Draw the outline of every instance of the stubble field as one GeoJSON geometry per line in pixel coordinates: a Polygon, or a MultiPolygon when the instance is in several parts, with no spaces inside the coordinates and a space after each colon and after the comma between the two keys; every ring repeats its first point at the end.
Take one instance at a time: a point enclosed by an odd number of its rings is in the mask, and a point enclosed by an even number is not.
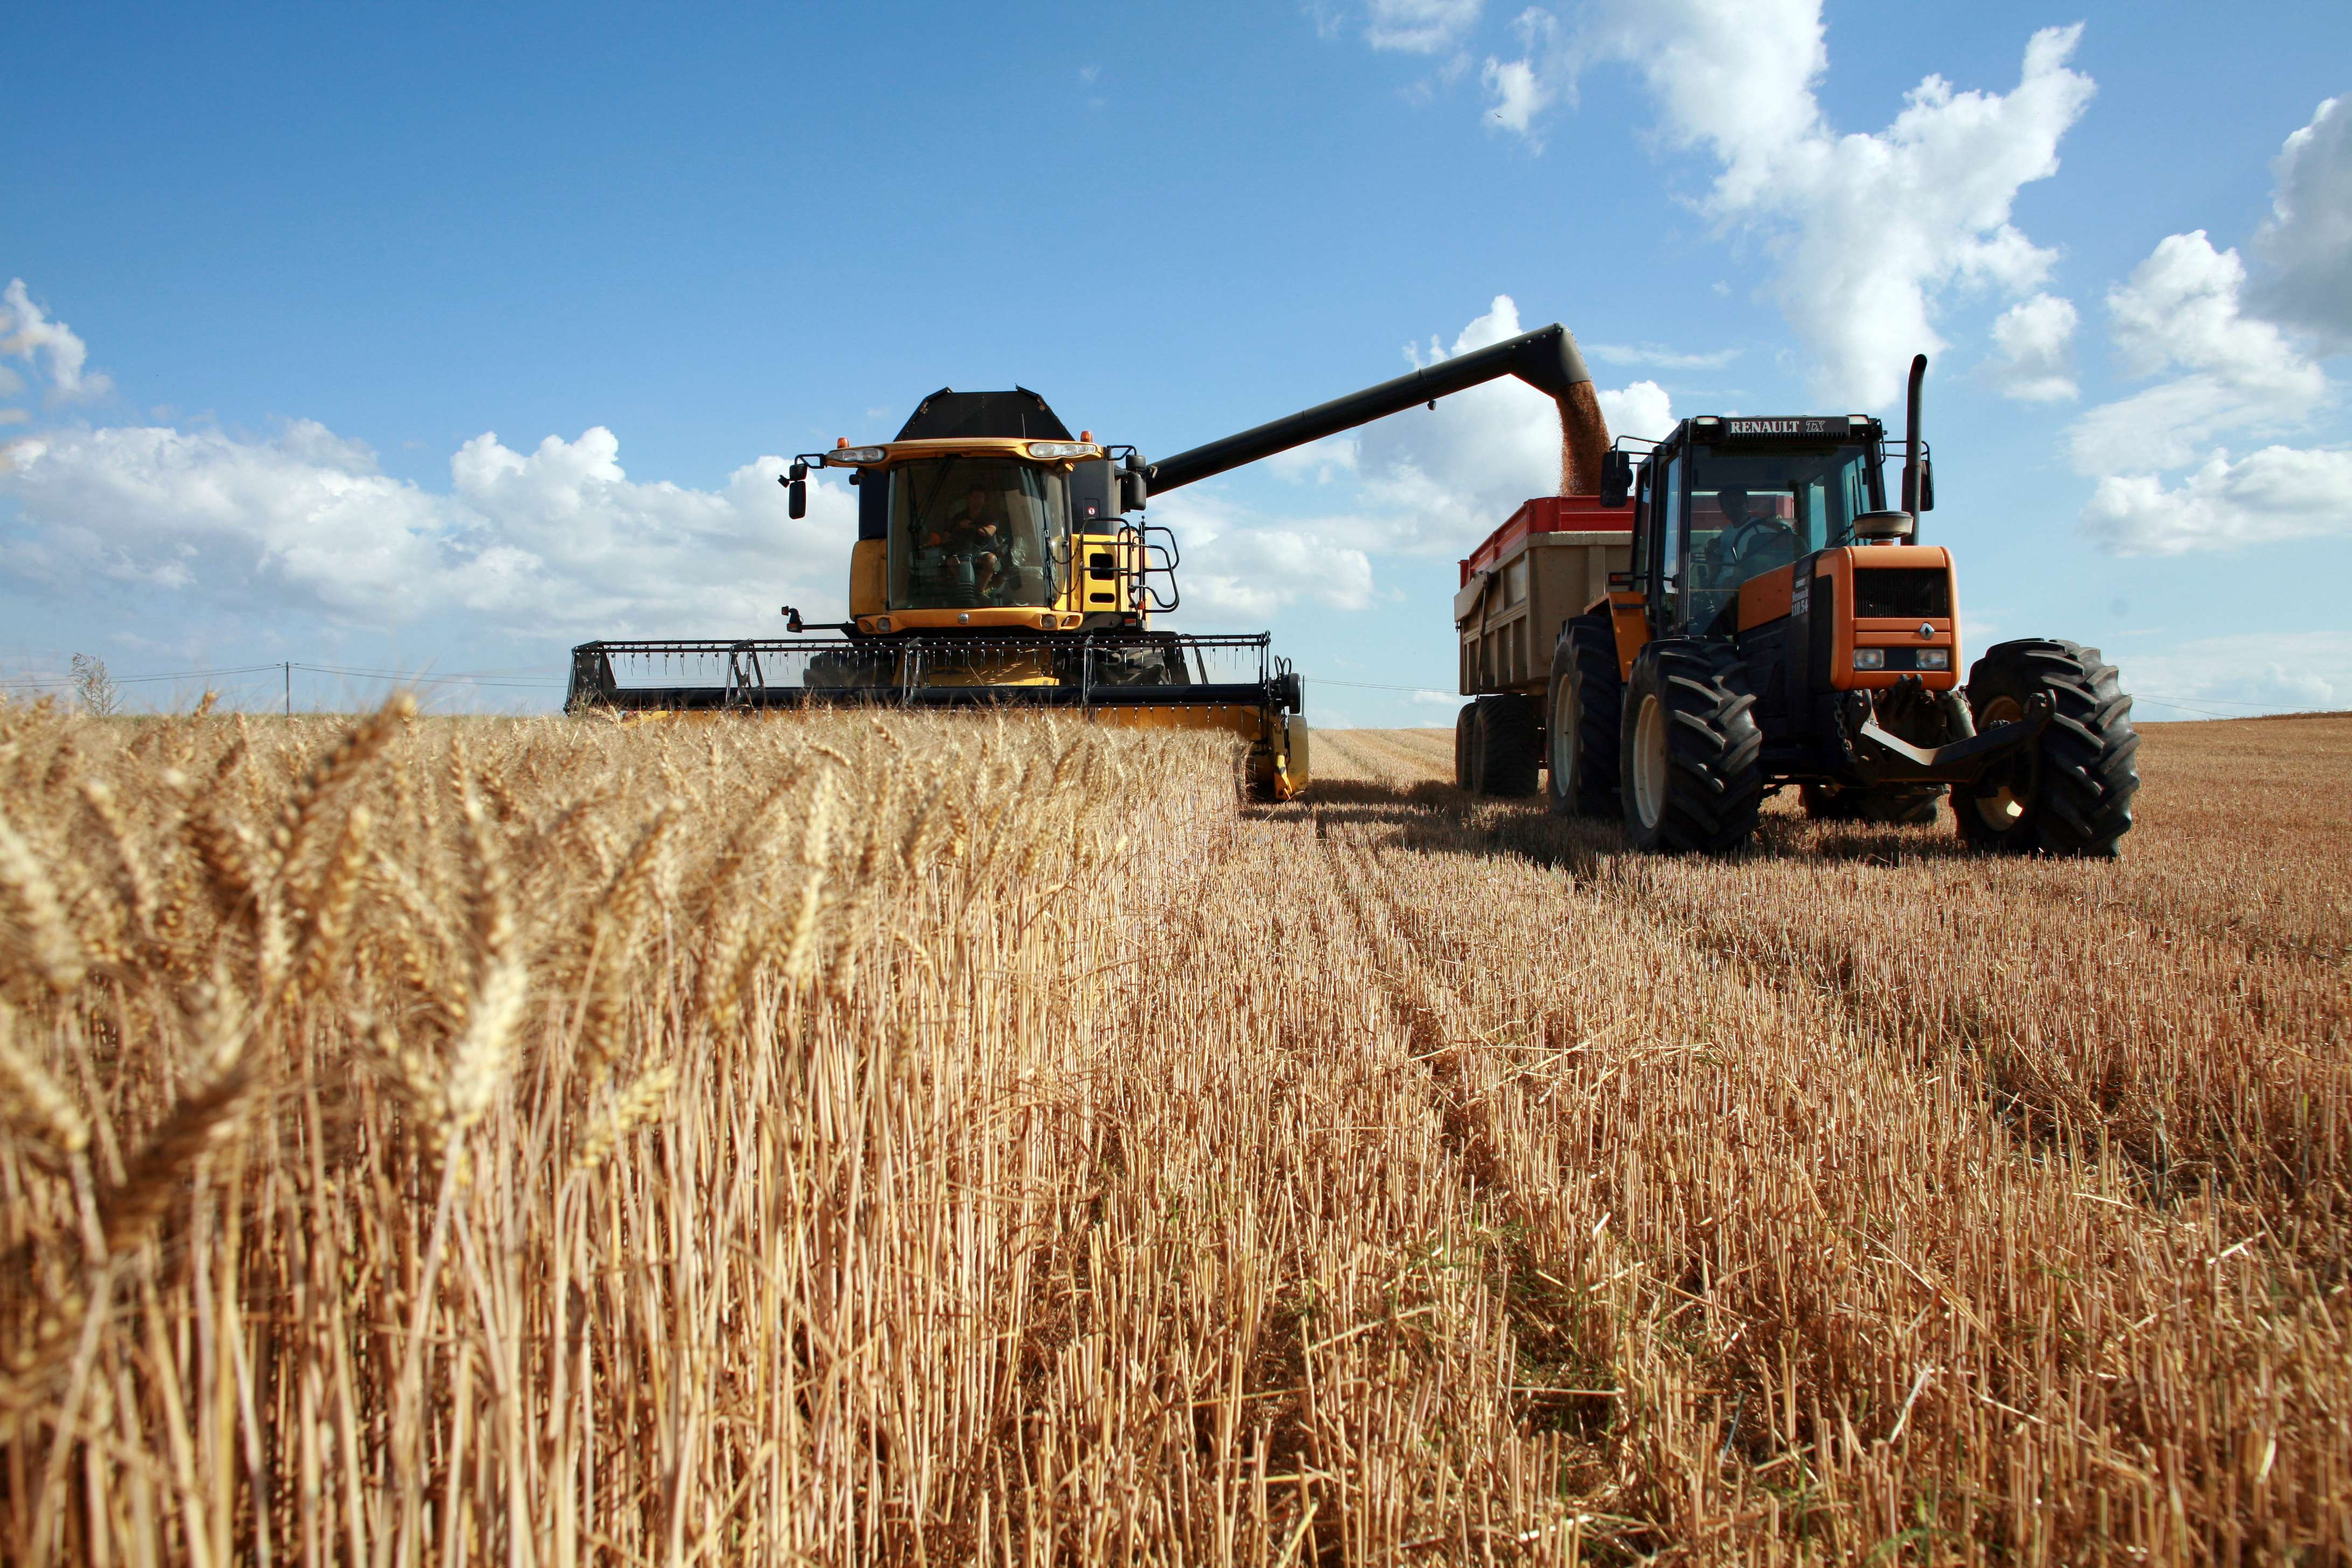
{"type": "Polygon", "coordinates": [[[1937,828],[1818,827],[1776,804],[1756,851],[1727,863],[1631,858],[1611,830],[1452,791],[1448,731],[1325,732],[1308,799],[1244,808],[1220,744],[1033,721],[872,719],[616,727],[574,721],[85,720],[0,710],[0,1552],[12,1562],[255,1563],[2242,1561],[2352,1557],[2352,1301],[2346,1293],[2352,1155],[2352,719],[2151,728],[2139,824],[2116,864],[1978,861],[1937,828]]]}

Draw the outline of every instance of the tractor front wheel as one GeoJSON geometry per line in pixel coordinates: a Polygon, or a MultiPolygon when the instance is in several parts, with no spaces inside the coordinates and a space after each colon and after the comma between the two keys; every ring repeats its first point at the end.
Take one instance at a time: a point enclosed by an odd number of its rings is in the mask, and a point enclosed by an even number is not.
{"type": "Polygon", "coordinates": [[[1620,738],[1623,696],[1613,629],[1607,614],[1572,616],[1564,626],[1556,645],[1549,687],[1549,714],[1547,728],[1549,805],[1554,815],[1614,816],[1619,813],[1620,738]]]}
{"type": "Polygon", "coordinates": [[[2134,758],[2139,742],[2130,721],[2130,698],[2120,690],[2117,671],[2093,648],[2060,639],[2028,639],[1996,645],[1971,668],[1967,696],[1977,731],[2023,718],[2036,696],[2047,695],[2054,705],[2052,720],[2032,746],[1994,765],[1974,783],[1954,787],[1952,798],[1960,833],[1973,849],[1992,853],[2113,858],[2120,837],[2131,826],[2131,804],[2139,784],[2134,758]]]}
{"type": "Polygon", "coordinates": [[[1707,639],[1676,638],[1654,641],[1644,647],[1626,685],[1621,745],[1621,795],[1628,835],[1635,847],[1648,851],[1728,853],[1743,846],[1754,832],[1762,793],[1762,739],[1752,711],[1756,702],[1744,665],[1729,644],[1707,639]]]}

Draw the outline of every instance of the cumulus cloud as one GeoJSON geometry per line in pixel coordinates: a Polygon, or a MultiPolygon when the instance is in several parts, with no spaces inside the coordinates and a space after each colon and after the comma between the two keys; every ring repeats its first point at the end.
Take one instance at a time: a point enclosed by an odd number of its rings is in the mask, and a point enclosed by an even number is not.
{"type": "Polygon", "coordinates": [[[2246,710],[2330,710],[2352,708],[2352,631],[2273,632],[2201,638],[2173,645],[2158,653],[2132,656],[2109,647],[2144,718],[2176,719],[2220,709],[2246,710]]]}
{"type": "Polygon", "coordinates": [[[1719,170],[1702,207],[1728,229],[1752,236],[1779,264],[1768,289],[1815,359],[1815,393],[1830,405],[1884,407],[1899,396],[1909,355],[1946,346],[1933,325],[1937,308],[1952,292],[1989,288],[2016,297],[2041,288],[2055,258],[2011,222],[2018,190],[2057,171],[2056,145],[2086,108],[2095,86],[2068,65],[2081,27],[2043,28],[2027,43],[2018,86],[2006,94],[1960,90],[1932,74],[1909,91],[1905,110],[1881,132],[1839,134],[1828,123],[1814,91],[1829,63],[1819,0],[1599,0],[1572,46],[1548,58],[1532,49],[1522,63],[1542,82],[1606,58],[1627,62],[1642,74],[1661,106],[1667,138],[1712,155],[1719,170]]]}
{"type": "Polygon", "coordinates": [[[1489,56],[1482,68],[1481,79],[1493,101],[1489,116],[1492,124],[1523,138],[1532,150],[1540,153],[1543,144],[1535,124],[1541,112],[1573,84],[1573,72],[1563,66],[1566,56],[1557,18],[1539,7],[1529,7],[1514,22],[1523,52],[1519,60],[1504,61],[1489,56]]]}
{"type": "Polygon", "coordinates": [[[2352,448],[2300,449],[2272,445],[2233,463],[2226,449],[2216,449],[2179,485],[2168,486],[2158,475],[2111,475],[2102,478],[2082,518],[2085,531],[2095,541],[2119,553],[2178,554],[2203,549],[2352,534],[2352,448]]]}
{"type": "MultiPolygon", "coordinates": [[[[109,376],[87,371],[87,345],[65,322],[50,319],[41,306],[33,301],[23,279],[13,279],[0,293],[0,356],[18,358],[45,376],[54,400],[82,401],[101,397],[112,388],[109,376]]],[[[12,395],[23,389],[23,381],[15,372],[0,369],[0,395],[12,395]]]]}
{"type": "Polygon", "coordinates": [[[852,527],[852,499],[837,486],[814,484],[808,520],[791,521],[777,479],[785,459],[763,456],[709,491],[628,479],[612,432],[596,426],[571,443],[551,437],[529,452],[511,451],[488,433],[467,442],[451,460],[451,489],[441,493],[383,474],[369,447],[305,420],[262,439],[149,426],[43,432],[16,443],[0,489],[16,504],[17,524],[0,537],[0,555],[15,575],[73,589],[94,579],[164,595],[190,609],[295,612],[345,625],[380,626],[459,615],[503,632],[736,634],[772,628],[777,605],[797,592],[814,605],[838,601],[852,527]]]}
{"type": "Polygon", "coordinates": [[[1483,8],[1483,0],[1367,0],[1365,38],[1374,49],[1421,54],[1437,54],[1453,51],[1475,25],[1483,8]]]}
{"type": "MultiPolygon", "coordinates": [[[[1376,550],[1460,554],[1529,497],[1557,493],[1560,471],[1560,432],[1557,407],[1547,395],[1508,376],[1442,400],[1434,410],[1411,410],[1366,426],[1355,434],[1354,468],[1361,508],[1377,530],[1376,550]]],[[[1670,397],[1654,381],[1641,381],[1622,389],[1600,389],[1598,395],[1612,433],[1661,436],[1674,424],[1670,397]]],[[[1438,340],[1405,353],[1411,363],[1419,366],[1503,342],[1525,330],[1514,300],[1499,295],[1446,346],[1438,340]]]]}
{"type": "Polygon", "coordinates": [[[1633,436],[1658,441],[1670,434],[1675,423],[1668,393],[1654,381],[1642,380],[1618,390],[1600,389],[1597,397],[1612,436],[1633,436]]]}
{"type": "Polygon", "coordinates": [[[2234,250],[2216,251],[2202,230],[2168,237],[2107,298],[2111,333],[2120,365],[2131,374],[2170,378],[2084,414],[2068,433],[2074,467],[2099,482],[2080,521],[2089,537],[2114,552],[2171,554],[2284,540],[2352,535],[2352,452],[2269,445],[2235,462],[2221,440],[2235,436],[2267,437],[2303,426],[2329,402],[2332,390],[2321,368],[2276,326],[2245,310],[2246,268],[2234,250]],[[2165,476],[2192,469],[2174,483],[2165,476]]]}
{"type": "Polygon", "coordinates": [[[1992,334],[2000,357],[1987,363],[1987,375],[2004,395],[2027,403],[2073,400],[2080,393],[2074,374],[2073,339],[2080,318],[2071,300],[2042,292],[2007,310],[1995,322],[1992,334]]]}
{"type": "Polygon", "coordinates": [[[2261,303],[2274,317],[2316,332],[2335,345],[2352,344],[2352,98],[2334,98],[2322,102],[2308,124],[2290,135],[2272,166],[2275,181],[2272,216],[2258,235],[2256,247],[2275,269],[2261,289],[2261,303]]]}
{"type": "Polygon", "coordinates": [[[1183,610],[1261,624],[1286,605],[1304,601],[1348,611],[1368,608],[1373,598],[1373,572],[1366,543],[1381,530],[1351,517],[1276,520],[1236,505],[1220,496],[1187,489],[1152,501],[1153,521],[1172,530],[1181,546],[1184,560],[1179,574],[1183,610]]]}

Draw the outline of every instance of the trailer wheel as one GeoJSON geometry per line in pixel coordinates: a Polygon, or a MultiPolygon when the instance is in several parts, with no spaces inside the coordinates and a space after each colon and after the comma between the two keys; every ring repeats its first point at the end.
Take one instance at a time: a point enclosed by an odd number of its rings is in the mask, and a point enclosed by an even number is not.
{"type": "Polygon", "coordinates": [[[1800,787],[1804,813],[1812,820],[1911,826],[1933,824],[1944,789],[1941,785],[1906,787],[1886,786],[1873,788],[1808,783],[1800,787]]]}
{"type": "Polygon", "coordinates": [[[1467,791],[1471,789],[1470,752],[1470,738],[1476,710],[1476,702],[1465,703],[1457,713],[1454,740],[1454,784],[1457,789],[1467,791]]]}
{"type": "Polygon", "coordinates": [[[2033,747],[1994,766],[1973,784],[1957,786],[1951,795],[1960,834],[1972,849],[1993,853],[2111,858],[2131,824],[2131,804],[2139,784],[2134,758],[2139,742],[2130,720],[2131,699],[2120,689],[2117,672],[2094,649],[2061,639],[2024,639],[1994,646],[1971,667],[1967,697],[1977,731],[2021,718],[2033,697],[2045,693],[2054,701],[2054,716],[2033,747]]]}
{"type": "Polygon", "coordinates": [[[1473,703],[1468,733],[1469,789],[1475,794],[1508,798],[1523,797],[1536,792],[1540,762],[1536,706],[1528,697],[1514,693],[1482,696],[1473,703]]]}
{"type": "Polygon", "coordinates": [[[1609,616],[1594,614],[1574,616],[1564,625],[1554,650],[1549,691],[1550,708],[1546,731],[1549,806],[1554,815],[1614,816],[1619,813],[1620,747],[1623,686],[1618,668],[1614,633],[1609,616]]]}
{"type": "Polygon", "coordinates": [[[1646,851],[1728,853],[1746,844],[1755,827],[1763,788],[1762,739],[1752,711],[1756,702],[1745,667],[1730,645],[1708,639],[1675,638],[1651,642],[1637,659],[1626,689],[1622,731],[1621,791],[1624,821],[1633,847],[1646,851]]]}

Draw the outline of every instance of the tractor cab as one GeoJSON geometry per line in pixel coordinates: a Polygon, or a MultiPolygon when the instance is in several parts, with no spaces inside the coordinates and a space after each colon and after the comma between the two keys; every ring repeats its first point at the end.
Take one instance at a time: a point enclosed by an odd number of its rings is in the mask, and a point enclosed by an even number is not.
{"type": "Polygon", "coordinates": [[[1641,583],[1649,635],[1731,635],[1738,630],[1740,595],[1746,584],[1830,548],[1908,538],[1908,518],[1899,523],[1885,510],[1885,429],[1875,418],[1854,416],[1759,418],[1706,416],[1685,420],[1635,465],[1631,452],[1612,452],[1603,488],[1603,503],[1633,501],[1635,514],[1633,575],[1641,583]]]}

